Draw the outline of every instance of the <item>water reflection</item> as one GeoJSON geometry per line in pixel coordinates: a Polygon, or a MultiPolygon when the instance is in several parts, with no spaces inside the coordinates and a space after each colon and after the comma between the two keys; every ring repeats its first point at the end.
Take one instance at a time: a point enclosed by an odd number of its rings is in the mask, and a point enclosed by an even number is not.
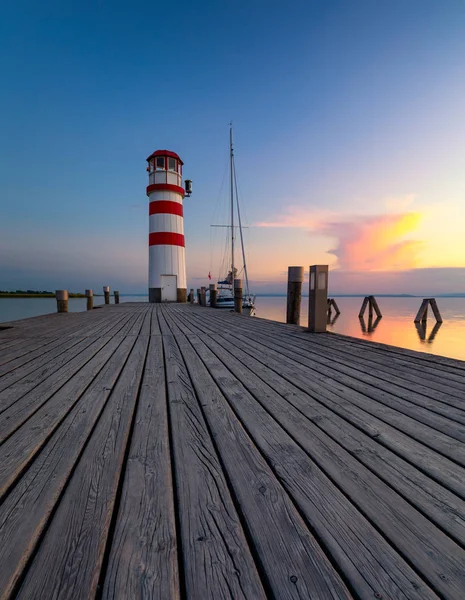
{"type": "Polygon", "coordinates": [[[331,310],[328,310],[327,323],[329,325],[333,326],[339,318],[340,316],[340,312],[336,312],[334,316],[335,317],[331,317],[331,310]]]}
{"type": "Polygon", "coordinates": [[[417,331],[419,337],[422,343],[432,343],[435,338],[437,333],[442,326],[442,322],[436,322],[427,339],[426,340],[427,326],[427,321],[423,321],[419,322],[415,322],[414,324],[417,331]]]}
{"type": "Polygon", "coordinates": [[[364,317],[363,316],[359,316],[359,320],[361,328],[363,334],[369,335],[373,333],[377,327],[382,318],[382,316],[377,316],[375,320],[373,322],[373,315],[369,313],[368,322],[368,326],[366,326],[364,317]]]}
{"type": "MultiPolygon", "coordinates": [[[[465,297],[436,299],[444,322],[441,327],[433,326],[434,322],[429,320],[430,326],[424,333],[411,325],[418,311],[420,300],[416,297],[383,297],[381,306],[383,317],[381,321],[373,321],[371,327],[364,316],[365,333],[358,317],[363,297],[337,297],[336,300],[341,312],[337,320],[333,322],[334,312],[332,312],[331,321],[328,325],[328,330],[333,332],[400,347],[452,357],[465,360],[465,297]]],[[[258,297],[256,305],[258,317],[285,322],[286,314],[286,296],[281,297],[258,297]]],[[[307,327],[308,298],[304,297],[302,301],[301,316],[301,325],[307,327]]]]}

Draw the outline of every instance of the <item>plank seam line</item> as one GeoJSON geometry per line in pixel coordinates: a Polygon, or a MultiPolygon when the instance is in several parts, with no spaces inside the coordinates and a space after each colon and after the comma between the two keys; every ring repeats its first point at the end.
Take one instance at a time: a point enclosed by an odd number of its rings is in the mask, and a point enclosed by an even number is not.
{"type": "Polygon", "coordinates": [[[38,552],[42,542],[53,520],[55,514],[65,493],[68,488],[77,467],[87,446],[89,443],[107,405],[132,351],[135,344],[135,340],[126,358],[116,379],[111,392],[102,407],[91,429],[78,454],[75,462],[70,471],[67,479],[51,510],[48,518],[44,525],[43,529],[37,539],[35,545],[30,554],[29,558],[25,564],[22,572],[12,590],[11,598],[15,598],[17,595],[38,552]]]}
{"type": "MultiPolygon", "coordinates": [[[[118,479],[118,483],[115,493],[112,513],[108,530],[107,536],[104,543],[103,556],[95,596],[95,600],[99,600],[102,596],[107,571],[108,563],[115,532],[117,519],[121,502],[123,487],[126,476],[126,469],[132,441],[137,412],[138,410],[145,369],[148,356],[150,340],[146,342],[144,359],[139,382],[137,390],[137,394],[131,417],[131,421],[118,479]]],[[[123,366],[113,387],[114,390],[138,340],[138,336],[134,335],[134,342],[123,366]]]]}
{"type": "Polygon", "coordinates": [[[231,483],[225,466],[218,450],[218,447],[212,434],[211,428],[207,420],[189,371],[185,362],[184,357],[177,341],[176,336],[172,334],[181,356],[190,382],[192,391],[199,407],[214,450],[223,473],[224,479],[232,501],[232,503],[236,512],[248,547],[255,565],[259,579],[265,592],[267,598],[273,599],[276,598],[261,560],[255,547],[252,536],[248,528],[246,521],[231,483]]]}
{"type": "MultiPolygon", "coordinates": [[[[173,501],[177,556],[179,580],[179,588],[180,600],[187,600],[187,593],[185,569],[181,523],[179,511],[179,495],[177,478],[176,474],[177,472],[176,463],[173,440],[172,421],[170,406],[165,347],[163,341],[163,335],[161,335],[161,346],[164,371],[165,387],[165,406],[167,417],[168,441],[171,470],[171,485],[173,493],[173,501]]],[[[158,309],[156,311],[158,328],[160,325],[158,314],[158,309]]]]}

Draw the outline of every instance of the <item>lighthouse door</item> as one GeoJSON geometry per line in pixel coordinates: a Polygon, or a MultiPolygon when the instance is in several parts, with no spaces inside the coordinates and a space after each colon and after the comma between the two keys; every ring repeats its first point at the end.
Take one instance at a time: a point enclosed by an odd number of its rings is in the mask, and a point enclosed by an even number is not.
{"type": "Polygon", "coordinates": [[[161,298],[162,302],[176,302],[177,298],[177,275],[161,275],[161,298]]]}

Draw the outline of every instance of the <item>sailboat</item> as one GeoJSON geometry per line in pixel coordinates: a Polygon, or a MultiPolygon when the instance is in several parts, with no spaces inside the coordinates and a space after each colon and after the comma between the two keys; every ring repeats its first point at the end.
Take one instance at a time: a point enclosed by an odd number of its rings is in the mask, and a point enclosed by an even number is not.
{"type": "Polygon", "coordinates": [[[218,295],[217,296],[217,308],[223,308],[234,309],[234,279],[238,277],[238,272],[235,261],[235,229],[239,228],[244,278],[245,284],[243,299],[243,308],[253,315],[255,308],[255,296],[250,293],[249,284],[241,217],[237,185],[234,156],[233,141],[233,131],[231,123],[230,128],[230,151],[229,155],[230,179],[230,224],[225,226],[230,229],[231,255],[230,269],[226,276],[217,282],[218,295]],[[238,225],[235,227],[235,215],[237,209],[237,219],[238,225]]]}

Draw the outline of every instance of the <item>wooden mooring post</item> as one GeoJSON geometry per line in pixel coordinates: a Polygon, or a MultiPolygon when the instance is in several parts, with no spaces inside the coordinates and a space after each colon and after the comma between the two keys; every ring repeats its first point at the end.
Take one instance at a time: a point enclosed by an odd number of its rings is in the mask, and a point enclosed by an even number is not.
{"type": "Polygon", "coordinates": [[[114,302],[115,304],[119,304],[119,291],[116,291],[115,289],[114,294],[114,302]]]}
{"type": "Polygon", "coordinates": [[[436,298],[424,298],[419,310],[414,320],[415,323],[423,322],[427,322],[428,307],[431,306],[435,318],[438,323],[442,323],[443,321],[437,305],[436,298]]]}
{"type": "Polygon", "coordinates": [[[188,296],[188,301],[192,304],[194,303],[195,297],[194,293],[194,289],[190,289],[189,298],[188,296]]]}
{"type": "Polygon", "coordinates": [[[217,288],[217,284],[210,284],[209,287],[210,303],[210,307],[215,308],[216,308],[217,304],[217,295],[218,293],[217,288]]]}
{"type": "Polygon", "coordinates": [[[93,290],[89,289],[87,289],[86,288],[85,293],[87,300],[87,310],[92,310],[93,308],[93,290]]]}
{"type": "Polygon", "coordinates": [[[368,315],[369,319],[373,320],[373,312],[377,313],[376,314],[377,318],[383,318],[377,302],[374,296],[368,296],[364,298],[359,314],[359,318],[363,318],[368,305],[368,315]]]}
{"type": "Polygon", "coordinates": [[[308,328],[311,333],[317,333],[326,332],[327,322],[328,277],[328,265],[314,265],[310,266],[309,299],[308,328]]]}
{"type": "Polygon", "coordinates": [[[57,310],[58,313],[67,313],[68,311],[68,303],[69,295],[67,290],[56,290],[57,310]]]}
{"type": "Polygon", "coordinates": [[[200,292],[200,297],[201,303],[200,301],[201,306],[206,307],[206,287],[201,287],[200,292]]]}
{"type": "Polygon", "coordinates": [[[103,287],[104,295],[104,301],[106,305],[109,305],[110,303],[110,288],[109,286],[105,286],[103,287]]]}
{"type": "Polygon", "coordinates": [[[234,279],[234,311],[238,313],[242,313],[242,302],[243,296],[242,279],[234,279]]]}
{"type": "Polygon", "coordinates": [[[304,278],[304,266],[289,266],[288,271],[287,306],[286,319],[286,323],[299,325],[300,323],[301,304],[302,292],[302,286],[304,278]]]}

